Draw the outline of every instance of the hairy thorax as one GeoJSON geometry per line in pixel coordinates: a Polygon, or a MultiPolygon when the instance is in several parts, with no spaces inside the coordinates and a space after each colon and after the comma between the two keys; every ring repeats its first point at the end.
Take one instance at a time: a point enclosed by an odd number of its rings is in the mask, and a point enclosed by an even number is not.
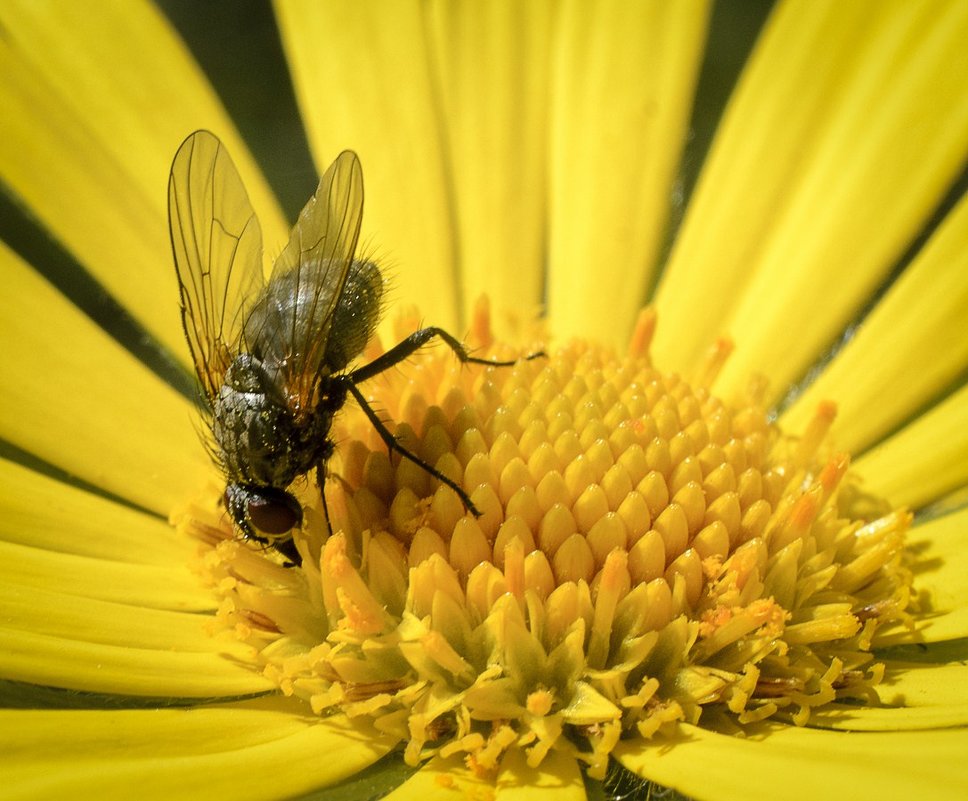
{"type": "Polygon", "coordinates": [[[279,395],[279,388],[261,362],[250,354],[239,354],[229,368],[214,405],[213,433],[228,476],[233,480],[244,484],[285,488],[297,477],[319,464],[326,458],[331,415],[322,414],[308,415],[304,421],[297,421],[279,395]]]}

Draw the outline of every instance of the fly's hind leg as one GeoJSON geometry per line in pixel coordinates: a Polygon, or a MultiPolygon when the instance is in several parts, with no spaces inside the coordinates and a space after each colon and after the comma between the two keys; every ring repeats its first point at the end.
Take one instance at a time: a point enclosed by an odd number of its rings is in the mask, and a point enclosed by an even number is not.
{"type": "Polygon", "coordinates": [[[455,482],[401,444],[379,417],[353,382],[354,373],[346,376],[346,388],[354,398],[389,450],[395,451],[405,458],[416,464],[457,493],[465,507],[469,511],[476,517],[480,517],[481,513],[464,490],[455,482]]]}
{"type": "Polygon", "coordinates": [[[331,536],[334,532],[331,520],[325,489],[326,480],[332,480],[341,484],[346,492],[351,492],[350,486],[343,477],[336,473],[330,474],[325,467],[329,459],[328,455],[316,465],[316,482],[320,493],[323,512],[327,530],[326,537],[331,536]]]}
{"type": "Polygon", "coordinates": [[[326,460],[328,455],[320,460],[316,467],[316,481],[320,493],[323,513],[326,525],[326,537],[333,535],[333,530],[325,490],[325,484],[327,479],[326,460]]]}

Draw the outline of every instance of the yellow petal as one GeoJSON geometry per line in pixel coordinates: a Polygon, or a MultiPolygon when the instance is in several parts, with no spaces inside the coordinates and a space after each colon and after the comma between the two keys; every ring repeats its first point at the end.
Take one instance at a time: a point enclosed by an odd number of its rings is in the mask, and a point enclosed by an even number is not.
{"type": "Polygon", "coordinates": [[[576,760],[567,754],[556,751],[549,752],[538,768],[529,767],[522,749],[513,749],[502,763],[497,780],[496,801],[533,801],[549,801],[554,798],[563,801],[586,801],[584,782],[576,760]]]}
{"type": "Polygon", "coordinates": [[[198,547],[178,534],[163,520],[47,477],[0,458],[0,539],[66,554],[74,554],[119,562],[150,565],[163,568],[184,564],[198,547]]]}
{"type": "Polygon", "coordinates": [[[906,708],[872,708],[833,704],[811,714],[810,725],[818,728],[862,732],[883,732],[928,730],[968,725],[968,703],[952,705],[937,705],[906,708]]]}
{"type": "Polygon", "coordinates": [[[57,752],[67,758],[113,758],[215,753],[225,749],[227,745],[244,748],[292,735],[305,729],[310,720],[296,703],[277,695],[186,709],[136,709],[121,711],[94,710],[78,711],[55,710],[7,711],[1,713],[9,720],[18,720],[20,726],[16,744],[6,740],[13,729],[5,725],[3,729],[5,757],[9,756],[9,749],[33,752],[42,747],[57,744],[57,752]],[[65,736],[66,720],[70,721],[71,738],[65,736]]]}
{"type": "Polygon", "coordinates": [[[570,3],[561,10],[551,86],[551,150],[549,210],[549,312],[558,335],[590,337],[609,344],[624,344],[650,285],[668,214],[670,192],[686,132],[705,36],[710,4],[703,0],[669,3],[570,3]]]}
{"type": "MultiPolygon", "coordinates": [[[[60,593],[49,589],[28,588],[16,584],[0,586],[0,606],[4,611],[3,626],[8,629],[78,641],[130,647],[138,649],[168,649],[179,651],[218,652],[226,649],[209,633],[208,624],[213,622],[208,615],[154,609],[60,593]]],[[[246,649],[231,645],[232,653],[247,654],[246,649]]]]}
{"type": "Polygon", "coordinates": [[[808,422],[819,402],[834,398],[838,411],[831,433],[840,448],[856,454],[941,393],[968,365],[968,337],[964,332],[968,312],[968,195],[961,200],[929,242],[860,327],[855,336],[780,420],[786,430],[801,430],[808,422]]]}
{"type": "Polygon", "coordinates": [[[390,264],[394,300],[414,304],[435,324],[453,328],[457,322],[458,295],[454,277],[453,209],[449,205],[442,136],[438,123],[435,89],[427,56],[427,29],[421,5],[413,0],[390,3],[359,3],[347,0],[319,3],[308,0],[277,0],[275,6],[281,34],[317,167],[324,167],[344,148],[352,148],[359,154],[364,170],[367,197],[361,243],[390,264]]]}
{"type": "Polygon", "coordinates": [[[22,449],[90,483],[165,515],[177,502],[191,496],[214,473],[196,432],[197,420],[191,404],[146,369],[4,246],[0,246],[0,267],[5,279],[0,301],[3,346],[0,350],[0,373],[17,379],[7,381],[0,400],[0,436],[22,449]]]}
{"type": "Polygon", "coordinates": [[[338,782],[372,764],[393,746],[392,739],[338,716],[323,720],[298,714],[280,703],[258,702],[267,708],[252,704],[185,710],[45,712],[0,712],[4,798],[15,799],[61,798],[73,794],[102,799],[129,799],[135,787],[139,799],[197,799],[234,801],[243,796],[248,799],[273,799],[293,797],[338,782]]]}
{"type": "Polygon", "coordinates": [[[140,0],[103,6],[93,14],[88,6],[66,3],[44,4],[18,0],[4,4],[4,35],[0,40],[0,106],[3,110],[3,134],[0,138],[0,177],[54,235],[158,339],[188,364],[177,308],[177,287],[171,262],[165,206],[168,171],[175,150],[188,133],[200,127],[210,128],[224,140],[241,171],[265,231],[267,245],[284,242],[285,225],[274,199],[211,87],[156,7],[140,0]]]}
{"type": "Polygon", "coordinates": [[[493,793],[493,783],[477,775],[466,768],[460,756],[452,756],[446,759],[435,757],[422,766],[417,772],[395,790],[384,797],[385,801],[410,801],[418,798],[424,801],[450,801],[455,798],[474,798],[479,795],[484,798],[493,793]]]}
{"type": "Polygon", "coordinates": [[[932,665],[912,662],[908,663],[885,660],[885,680],[874,688],[883,704],[896,707],[947,706],[968,706],[968,665],[958,664],[932,665]]]}
{"type": "Polygon", "coordinates": [[[537,769],[528,767],[523,751],[514,748],[505,758],[495,782],[466,769],[461,758],[456,756],[445,759],[435,757],[396,790],[385,797],[386,801],[406,801],[417,798],[433,801],[450,801],[455,798],[486,798],[542,801],[546,799],[560,798],[564,801],[584,801],[586,795],[580,771],[574,758],[556,751],[550,751],[537,769]]]}
{"type": "Polygon", "coordinates": [[[963,756],[968,745],[967,729],[879,733],[834,732],[773,724],[759,727],[747,738],[721,734],[683,723],[680,736],[671,741],[658,741],[646,747],[620,743],[615,752],[624,766],[638,774],[689,795],[726,801],[773,801],[781,787],[784,799],[809,801],[830,795],[833,789],[858,788],[864,798],[902,798],[961,799],[968,779],[968,766],[963,756]]]}
{"type": "Polygon", "coordinates": [[[753,370],[768,374],[774,394],[782,393],[834,339],[904,251],[962,167],[968,135],[968,53],[963,45],[968,33],[968,6],[963,3],[853,2],[791,0],[777,6],[729,105],[657,296],[660,324],[653,347],[658,364],[678,367],[696,362],[707,345],[725,332],[735,340],[736,348],[720,375],[718,388],[727,395],[743,387],[753,370]],[[914,125],[918,135],[901,135],[914,125]]]}
{"type": "Polygon", "coordinates": [[[543,290],[544,232],[549,59],[552,25],[552,5],[544,0],[522,3],[510,0],[480,4],[437,2],[431,6],[432,40],[451,159],[462,284],[463,319],[468,320],[475,299],[485,292],[495,306],[496,323],[502,323],[506,314],[526,317],[538,309],[543,290]]]}
{"type": "Polygon", "coordinates": [[[907,505],[915,508],[923,506],[968,482],[968,385],[966,385],[856,461],[853,466],[857,473],[865,482],[865,489],[888,499],[892,505],[907,505]]]}
{"type": "MultiPolygon", "coordinates": [[[[55,587],[60,594],[118,602],[146,608],[200,611],[214,609],[217,605],[215,595],[200,585],[198,577],[191,573],[185,562],[162,566],[133,564],[62,553],[0,541],[0,587],[8,588],[15,585],[24,593],[55,587]]],[[[76,531],[65,531],[65,535],[76,535],[76,531]]]]}
{"type": "Polygon", "coordinates": [[[77,641],[0,627],[0,675],[9,680],[100,693],[178,698],[213,698],[242,695],[273,690],[276,686],[255,670],[249,653],[236,642],[220,642],[212,639],[212,651],[175,651],[164,649],[138,649],[133,647],[77,641]]]}
{"type": "Polygon", "coordinates": [[[877,647],[900,643],[921,642],[939,642],[968,636],[968,507],[960,511],[918,526],[909,533],[907,548],[913,559],[914,589],[920,610],[917,616],[917,626],[914,631],[896,624],[885,628],[876,638],[877,647]]]}

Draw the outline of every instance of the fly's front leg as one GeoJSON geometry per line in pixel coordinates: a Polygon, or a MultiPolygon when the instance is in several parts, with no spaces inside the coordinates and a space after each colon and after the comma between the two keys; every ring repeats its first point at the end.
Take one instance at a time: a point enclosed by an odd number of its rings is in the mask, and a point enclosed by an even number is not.
{"type": "Polygon", "coordinates": [[[302,564],[302,557],[297,548],[294,539],[291,537],[283,539],[276,539],[271,542],[271,546],[288,560],[289,563],[284,566],[288,567],[294,567],[302,564]]]}
{"type": "MultiPolygon", "coordinates": [[[[464,345],[456,338],[445,330],[438,327],[425,327],[413,333],[389,350],[366,365],[350,373],[348,377],[352,384],[360,383],[387,370],[405,360],[421,347],[436,337],[441,339],[454,353],[461,362],[503,367],[515,365],[518,360],[496,360],[480,358],[471,356],[464,345]]],[[[523,357],[528,360],[545,356],[542,351],[523,357]]]]}
{"type": "MultiPolygon", "coordinates": [[[[450,348],[461,362],[501,367],[513,366],[519,360],[494,360],[471,356],[463,344],[455,337],[443,329],[436,327],[425,327],[414,332],[385,353],[357,370],[334,379],[339,385],[338,391],[348,391],[355,399],[390,451],[395,451],[423,469],[456,492],[467,510],[478,518],[481,514],[468,495],[458,484],[400,444],[368,403],[356,385],[373,377],[399,364],[432,339],[439,338],[450,348]]],[[[545,356],[542,351],[524,357],[528,360],[545,356]]]]}

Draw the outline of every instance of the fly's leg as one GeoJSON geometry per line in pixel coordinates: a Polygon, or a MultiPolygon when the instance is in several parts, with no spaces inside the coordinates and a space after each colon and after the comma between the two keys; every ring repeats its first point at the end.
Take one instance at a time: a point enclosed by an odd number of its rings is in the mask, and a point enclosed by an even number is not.
{"type": "MultiPolygon", "coordinates": [[[[457,493],[465,507],[469,511],[476,517],[480,517],[481,513],[464,490],[455,482],[443,474],[434,467],[403,446],[389,430],[366,400],[353,381],[357,371],[346,376],[345,381],[346,388],[355,399],[366,416],[377,431],[389,450],[395,451],[405,458],[416,464],[457,493]]],[[[403,356],[397,362],[407,357],[403,356]]]]}
{"type": "MultiPolygon", "coordinates": [[[[389,350],[366,365],[348,374],[351,385],[362,382],[379,374],[405,360],[416,351],[435,337],[439,337],[454,353],[461,362],[503,367],[515,365],[518,360],[494,360],[475,357],[471,356],[463,344],[447,331],[437,327],[426,327],[416,331],[389,350]]],[[[545,356],[542,351],[524,357],[525,361],[545,356]]]]}
{"type": "Polygon", "coordinates": [[[302,557],[297,548],[294,539],[291,537],[283,539],[277,539],[270,541],[269,546],[273,548],[290,562],[284,566],[288,567],[294,567],[302,564],[302,557]]]}
{"type": "Polygon", "coordinates": [[[333,528],[331,522],[325,490],[325,483],[327,479],[326,460],[328,456],[321,460],[316,467],[316,471],[317,485],[320,492],[323,511],[327,529],[327,537],[333,535],[333,528]]]}
{"type": "MultiPolygon", "coordinates": [[[[368,403],[356,385],[381,373],[402,362],[435,337],[441,339],[454,353],[461,362],[503,367],[512,366],[519,360],[496,360],[473,357],[459,340],[440,327],[426,327],[416,331],[389,350],[368,364],[341,377],[340,383],[355,399],[390,451],[395,451],[420,467],[456,492],[464,505],[474,516],[479,517],[481,513],[464,490],[445,475],[400,444],[368,403]]],[[[525,361],[545,356],[543,351],[527,355],[525,361]]]]}

